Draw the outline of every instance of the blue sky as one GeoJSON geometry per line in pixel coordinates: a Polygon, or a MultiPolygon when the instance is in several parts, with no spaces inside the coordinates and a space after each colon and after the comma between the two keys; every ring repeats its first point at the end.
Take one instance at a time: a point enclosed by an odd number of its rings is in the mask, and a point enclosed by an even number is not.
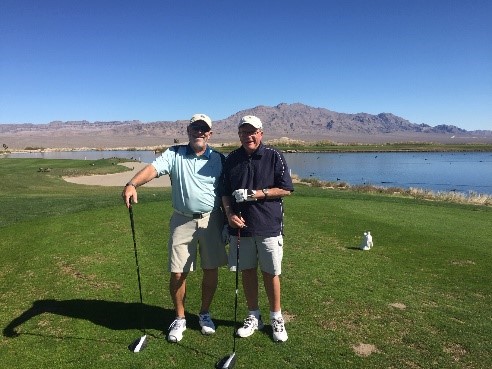
{"type": "Polygon", "coordinates": [[[392,113],[416,123],[451,124],[470,130],[492,128],[492,0],[303,0],[246,0],[160,0],[121,1],[99,0],[0,0],[0,123],[47,123],[54,120],[133,120],[150,121],[188,119],[194,112],[204,112],[216,120],[225,118],[241,110],[257,106],[296,102],[346,113],[392,113]]]}

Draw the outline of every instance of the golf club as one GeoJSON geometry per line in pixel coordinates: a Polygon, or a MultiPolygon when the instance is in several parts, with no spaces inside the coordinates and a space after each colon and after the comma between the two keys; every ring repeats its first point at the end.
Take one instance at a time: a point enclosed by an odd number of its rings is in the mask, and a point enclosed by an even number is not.
{"type": "MultiPolygon", "coordinates": [[[[240,228],[238,228],[237,238],[236,257],[235,283],[235,293],[234,316],[233,339],[233,350],[231,354],[226,356],[219,361],[216,365],[216,369],[231,369],[234,367],[236,360],[236,335],[237,317],[238,295],[239,268],[239,259],[240,237],[240,228]]],[[[241,218],[241,212],[239,212],[239,218],[241,218]]]]}
{"type": "Polygon", "coordinates": [[[137,339],[131,344],[128,346],[129,350],[136,353],[142,351],[146,347],[147,343],[147,337],[145,329],[144,318],[142,293],[140,272],[139,267],[137,250],[135,232],[133,213],[132,206],[130,202],[129,208],[130,220],[132,232],[136,265],[138,282],[140,298],[140,307],[141,329],[144,335],[137,339]]]}

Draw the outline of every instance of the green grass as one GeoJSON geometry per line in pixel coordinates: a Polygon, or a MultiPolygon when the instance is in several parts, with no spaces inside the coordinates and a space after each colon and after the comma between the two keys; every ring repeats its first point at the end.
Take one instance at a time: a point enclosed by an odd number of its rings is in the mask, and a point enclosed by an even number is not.
{"type": "MultiPolygon", "coordinates": [[[[285,344],[273,344],[269,326],[262,332],[237,342],[238,368],[492,368],[491,267],[492,208],[391,196],[324,189],[298,185],[294,195],[285,200],[285,248],[282,281],[282,301],[289,337],[285,344]],[[375,248],[366,252],[357,250],[364,230],[372,230],[375,248]],[[356,354],[356,348],[370,348],[371,355],[356,354]]],[[[149,345],[142,353],[134,354],[127,350],[127,345],[141,335],[136,270],[128,212],[120,197],[121,188],[76,185],[62,181],[63,175],[112,172],[123,169],[106,160],[93,162],[69,160],[0,159],[1,200],[0,225],[0,324],[4,334],[0,341],[0,354],[3,368],[212,368],[216,361],[231,351],[234,301],[234,273],[220,269],[220,284],[211,310],[218,328],[214,337],[201,336],[195,315],[199,308],[201,271],[190,274],[187,299],[188,329],[180,344],[167,344],[162,333],[174,316],[168,292],[167,254],[168,222],[172,210],[169,189],[140,188],[139,203],[134,206],[135,224],[144,297],[144,307],[149,345]],[[50,172],[38,172],[39,167],[50,167],[50,172]]],[[[246,312],[243,293],[239,293],[239,315],[241,320],[246,312]]],[[[260,302],[264,315],[268,316],[265,294],[262,287],[260,302]]]]}

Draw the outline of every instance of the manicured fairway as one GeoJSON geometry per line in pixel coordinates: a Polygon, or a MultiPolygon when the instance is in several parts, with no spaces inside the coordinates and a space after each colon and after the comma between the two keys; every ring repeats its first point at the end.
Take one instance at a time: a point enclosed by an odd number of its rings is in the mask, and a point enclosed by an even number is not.
{"type": "MultiPolygon", "coordinates": [[[[236,368],[490,368],[492,340],[492,243],[492,207],[463,205],[393,196],[297,186],[295,194],[285,200],[285,251],[282,280],[283,308],[290,340],[277,345],[272,341],[270,326],[249,338],[238,340],[236,368]],[[374,235],[374,249],[360,252],[358,246],[366,229],[374,235]]],[[[69,174],[106,173],[123,170],[114,160],[86,161],[26,159],[0,159],[1,200],[0,221],[0,326],[4,332],[0,342],[1,367],[10,368],[213,368],[216,361],[231,351],[234,301],[234,275],[225,268],[220,270],[220,284],[211,310],[218,329],[214,336],[201,336],[196,315],[199,309],[201,272],[190,274],[187,298],[188,329],[179,345],[166,343],[163,334],[174,315],[168,292],[167,253],[168,221],[172,211],[169,189],[141,188],[138,203],[134,206],[135,226],[143,290],[145,322],[150,339],[148,347],[138,355],[127,350],[127,345],[141,335],[138,287],[129,215],[120,198],[121,187],[91,187],[66,183],[60,177],[69,174]]],[[[241,320],[246,312],[243,294],[239,292],[239,313],[241,320]]],[[[268,316],[267,302],[262,288],[260,304],[264,316],[268,316]]]]}

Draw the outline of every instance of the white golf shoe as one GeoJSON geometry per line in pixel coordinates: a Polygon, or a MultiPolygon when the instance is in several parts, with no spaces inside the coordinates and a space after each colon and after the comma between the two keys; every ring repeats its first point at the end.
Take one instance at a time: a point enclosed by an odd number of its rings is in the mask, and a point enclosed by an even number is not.
{"type": "Polygon", "coordinates": [[[238,336],[243,338],[251,336],[256,330],[260,330],[263,329],[264,325],[260,316],[258,320],[254,315],[248,315],[244,321],[243,326],[241,327],[237,330],[237,334],[238,336]]]}
{"type": "Polygon", "coordinates": [[[284,321],[282,317],[280,317],[276,319],[271,319],[271,323],[273,334],[273,340],[276,342],[283,342],[287,341],[288,337],[285,327],[285,325],[284,321]]]}
{"type": "Polygon", "coordinates": [[[167,340],[170,342],[176,343],[180,341],[183,337],[183,333],[186,329],[186,319],[182,318],[176,318],[170,326],[169,328],[167,340]]]}
{"type": "Polygon", "coordinates": [[[201,333],[205,335],[210,335],[215,333],[215,326],[213,322],[209,313],[204,313],[206,314],[199,314],[199,323],[201,327],[201,333]]]}

